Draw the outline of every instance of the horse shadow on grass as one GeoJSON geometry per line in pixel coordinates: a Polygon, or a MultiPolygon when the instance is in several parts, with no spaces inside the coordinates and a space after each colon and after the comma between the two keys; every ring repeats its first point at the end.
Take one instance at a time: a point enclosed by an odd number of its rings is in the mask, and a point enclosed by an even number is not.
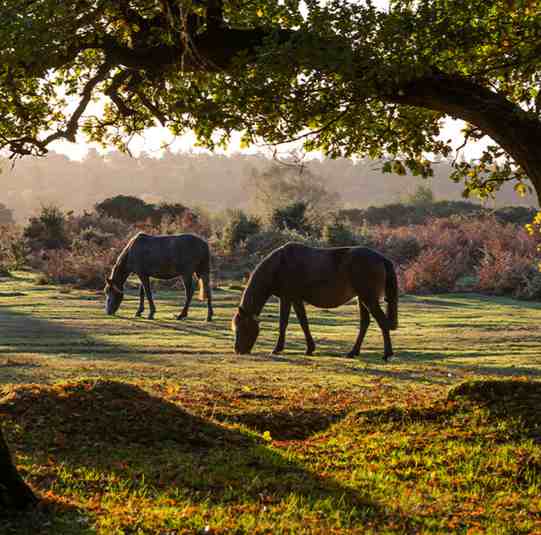
{"type": "MultiPolygon", "coordinates": [[[[18,388],[10,398],[0,403],[0,415],[13,423],[6,428],[14,450],[22,451],[37,465],[47,465],[54,457],[54,465],[63,469],[55,471],[55,494],[69,493],[70,475],[78,479],[78,486],[85,497],[110,493],[110,499],[116,499],[112,490],[115,484],[132,494],[134,499],[143,489],[147,496],[174,499],[180,495],[196,502],[204,498],[207,507],[226,507],[232,504],[277,504],[297,496],[317,509],[321,502],[330,503],[347,518],[359,514],[359,521],[393,520],[395,514],[365,494],[359,493],[327,477],[321,478],[252,433],[229,427],[192,414],[172,403],[152,395],[135,385],[110,381],[85,381],[64,385],[18,388]],[[83,473],[93,473],[92,481],[85,482],[83,473]]],[[[29,475],[26,479],[38,493],[46,493],[51,485],[50,478],[42,480],[39,475],[29,475]]],[[[396,521],[404,522],[404,517],[397,515],[396,521]]],[[[123,495],[121,500],[132,499],[123,495]]]]}

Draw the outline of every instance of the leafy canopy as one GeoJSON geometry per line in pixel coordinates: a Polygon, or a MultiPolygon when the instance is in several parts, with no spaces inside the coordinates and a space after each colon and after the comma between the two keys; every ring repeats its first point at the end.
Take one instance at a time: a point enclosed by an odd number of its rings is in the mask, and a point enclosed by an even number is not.
{"type": "Polygon", "coordinates": [[[492,117],[496,110],[522,121],[541,132],[541,4],[534,0],[392,0],[388,11],[380,10],[370,2],[299,0],[272,1],[258,0],[76,0],[68,3],[55,0],[5,0],[0,8],[0,41],[7,44],[0,53],[0,144],[14,155],[43,154],[51,142],[63,138],[73,141],[80,131],[87,139],[127,150],[132,137],[159,123],[178,136],[191,128],[201,143],[211,148],[228,142],[233,131],[242,131],[244,143],[260,142],[279,143],[301,137],[307,150],[319,149],[331,157],[358,155],[389,160],[383,170],[432,175],[430,157],[450,156],[452,141],[439,139],[444,115],[468,120],[467,142],[488,134],[497,141],[476,164],[457,162],[455,178],[466,177],[466,191],[492,192],[504,180],[517,179],[519,191],[529,173],[492,117]],[[91,105],[98,100],[105,106],[91,105]]]}

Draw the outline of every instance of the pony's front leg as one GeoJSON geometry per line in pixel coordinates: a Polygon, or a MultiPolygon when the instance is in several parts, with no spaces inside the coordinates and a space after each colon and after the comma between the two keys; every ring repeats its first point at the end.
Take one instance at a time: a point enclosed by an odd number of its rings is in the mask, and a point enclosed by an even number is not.
{"type": "Polygon", "coordinates": [[[150,284],[150,278],[146,275],[139,275],[149,304],[149,312],[148,319],[153,319],[155,314],[156,309],[154,304],[150,284]]]}
{"type": "Polygon", "coordinates": [[[142,314],[144,310],[144,300],[145,292],[143,284],[141,282],[139,293],[139,306],[135,314],[136,317],[140,317],[142,314]]]}
{"type": "Polygon", "coordinates": [[[291,301],[287,300],[284,298],[280,298],[280,316],[279,333],[279,337],[276,344],[274,350],[273,348],[272,354],[278,354],[282,352],[284,348],[285,344],[285,335],[288,324],[291,307],[291,301]]]}
{"type": "Polygon", "coordinates": [[[294,309],[302,329],[305,336],[306,344],[306,350],[305,354],[308,356],[312,355],[314,351],[316,346],[310,331],[304,304],[302,301],[293,303],[294,309]]]}

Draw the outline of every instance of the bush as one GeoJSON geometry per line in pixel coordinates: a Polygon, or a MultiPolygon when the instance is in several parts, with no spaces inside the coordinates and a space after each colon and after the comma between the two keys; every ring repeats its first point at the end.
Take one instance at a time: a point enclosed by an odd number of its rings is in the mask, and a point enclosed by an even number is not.
{"type": "Polygon", "coordinates": [[[105,250],[94,246],[87,247],[84,251],[53,250],[48,252],[47,257],[43,261],[40,270],[45,277],[45,281],[61,284],[70,284],[80,288],[95,289],[103,289],[105,279],[108,275],[124,243],[119,241],[110,248],[105,250]]]}
{"type": "Polygon", "coordinates": [[[308,234],[311,232],[311,228],[306,216],[307,204],[303,202],[297,202],[281,208],[274,209],[271,219],[271,227],[278,231],[293,230],[301,233],[308,234]]]}
{"type": "Polygon", "coordinates": [[[27,262],[28,248],[25,240],[22,235],[20,228],[14,225],[0,225],[0,275],[5,276],[9,275],[10,271],[24,268],[27,262]]]}
{"type": "Polygon", "coordinates": [[[403,273],[402,279],[403,291],[410,293],[421,293],[444,292],[453,291],[457,281],[463,272],[463,260],[459,257],[450,256],[446,251],[437,249],[429,249],[422,252],[416,260],[406,267],[403,273]]]}
{"type": "Polygon", "coordinates": [[[511,295],[518,298],[527,299],[537,299],[541,297],[541,274],[535,260],[532,256],[502,249],[491,250],[486,247],[484,254],[477,271],[478,277],[478,287],[481,291],[501,295],[511,295]]]}
{"type": "Polygon", "coordinates": [[[23,234],[27,240],[30,248],[33,252],[40,249],[60,249],[69,247],[69,242],[66,230],[66,215],[56,206],[51,205],[49,206],[43,206],[39,216],[30,218],[29,223],[24,229],[23,234]]]}
{"type": "Polygon", "coordinates": [[[416,259],[421,254],[421,245],[416,237],[411,234],[392,233],[383,242],[381,248],[382,252],[396,263],[399,264],[407,264],[416,259]]]}
{"type": "Polygon", "coordinates": [[[494,215],[501,223],[511,223],[522,226],[531,223],[537,212],[537,209],[531,207],[517,206],[510,206],[501,208],[494,211],[494,215]]]}
{"type": "Polygon", "coordinates": [[[98,214],[121,220],[127,223],[133,223],[145,221],[150,218],[154,213],[154,206],[148,204],[143,200],[133,196],[118,195],[107,199],[95,205],[95,209],[98,214]]]}
{"type": "Polygon", "coordinates": [[[259,232],[261,227],[261,223],[257,217],[251,217],[241,210],[235,210],[230,212],[229,211],[229,216],[222,233],[222,238],[221,240],[223,248],[226,252],[231,253],[243,242],[249,237],[259,232]]]}
{"type": "Polygon", "coordinates": [[[330,246],[350,246],[357,245],[361,242],[348,224],[341,221],[335,220],[334,222],[328,223],[323,227],[322,238],[325,243],[330,246]]]}
{"type": "Polygon", "coordinates": [[[340,210],[339,215],[347,219],[354,225],[368,224],[373,225],[386,225],[392,227],[399,227],[407,225],[418,225],[425,224],[432,219],[447,218],[451,216],[472,217],[479,217],[483,215],[489,215],[490,211],[479,205],[464,201],[438,201],[436,202],[416,202],[411,204],[397,203],[388,204],[378,207],[374,206],[363,209],[356,209],[340,210]]]}
{"type": "Polygon", "coordinates": [[[116,238],[114,234],[105,232],[99,229],[92,227],[87,227],[77,236],[72,239],[72,248],[75,250],[83,250],[87,247],[92,246],[96,246],[102,248],[109,247],[116,238]]]}
{"type": "Polygon", "coordinates": [[[197,214],[193,213],[189,208],[179,203],[161,203],[157,208],[153,208],[151,219],[152,224],[158,225],[165,220],[182,221],[189,213],[193,224],[197,219],[197,214]]]}
{"type": "Polygon", "coordinates": [[[128,224],[121,220],[110,217],[104,214],[99,214],[95,212],[85,212],[81,215],[73,216],[68,219],[67,224],[68,234],[72,236],[77,236],[87,229],[91,228],[98,232],[103,234],[116,236],[118,238],[125,239],[132,231],[132,227],[128,224]]]}

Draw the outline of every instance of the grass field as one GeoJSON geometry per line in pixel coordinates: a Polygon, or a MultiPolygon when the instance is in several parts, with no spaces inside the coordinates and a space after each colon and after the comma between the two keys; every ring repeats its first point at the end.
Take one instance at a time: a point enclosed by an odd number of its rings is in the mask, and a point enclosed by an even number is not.
{"type": "Polygon", "coordinates": [[[18,271],[13,278],[0,279],[0,417],[19,469],[43,501],[40,507],[29,514],[0,517],[0,533],[357,533],[541,533],[541,305],[469,294],[404,297],[399,306],[400,329],[392,334],[397,358],[389,363],[382,362],[382,336],[373,321],[359,359],[343,359],[355,339],[358,321],[356,303],[331,311],[307,309],[317,347],[315,357],[304,357],[304,336],[292,317],[283,356],[269,356],[277,335],[278,303],[269,303],[262,313],[262,332],[251,356],[234,356],[230,318],[241,297],[237,286],[215,289],[215,321],[207,325],[205,305],[195,301],[188,321],[173,320],[184,297],[179,291],[158,291],[156,320],[135,319],[136,291],[129,293],[115,318],[103,312],[103,295],[92,292],[37,285],[33,274],[18,271]]]}

